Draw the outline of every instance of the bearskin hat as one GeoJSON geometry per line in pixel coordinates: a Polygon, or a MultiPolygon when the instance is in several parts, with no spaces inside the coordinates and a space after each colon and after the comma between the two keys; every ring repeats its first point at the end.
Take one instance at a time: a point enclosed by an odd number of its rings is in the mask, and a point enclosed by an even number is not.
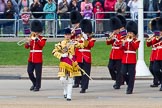
{"type": "Polygon", "coordinates": [[[73,10],[72,12],[71,10],[70,16],[70,20],[72,24],[74,24],[78,23],[82,20],[82,16],[79,11],[73,10]]]}
{"type": "Polygon", "coordinates": [[[71,29],[69,28],[65,28],[64,30],[64,34],[71,34],[71,29]]]}
{"type": "Polygon", "coordinates": [[[126,26],[127,32],[133,32],[136,36],[138,32],[138,27],[136,22],[132,21],[129,21],[126,26]]]}
{"type": "Polygon", "coordinates": [[[150,25],[151,27],[150,28],[152,32],[157,31],[158,30],[157,25],[157,21],[158,20],[154,19],[150,22],[151,24],[150,25]]]}
{"type": "Polygon", "coordinates": [[[92,25],[91,20],[87,19],[83,19],[82,21],[81,19],[80,26],[81,30],[82,28],[82,32],[87,33],[92,33],[92,25]]]}
{"type": "Polygon", "coordinates": [[[122,24],[123,27],[127,26],[126,25],[126,18],[125,17],[121,15],[117,15],[117,16],[120,20],[122,24]]]}
{"type": "Polygon", "coordinates": [[[119,18],[117,17],[111,17],[110,20],[110,26],[111,30],[115,30],[121,28],[122,26],[122,24],[119,18]]]}
{"type": "Polygon", "coordinates": [[[42,23],[38,20],[33,20],[31,23],[31,31],[34,32],[42,32],[43,30],[42,23]]]}
{"type": "Polygon", "coordinates": [[[162,32],[162,18],[159,18],[157,22],[157,26],[160,32],[161,30],[162,32]]]}

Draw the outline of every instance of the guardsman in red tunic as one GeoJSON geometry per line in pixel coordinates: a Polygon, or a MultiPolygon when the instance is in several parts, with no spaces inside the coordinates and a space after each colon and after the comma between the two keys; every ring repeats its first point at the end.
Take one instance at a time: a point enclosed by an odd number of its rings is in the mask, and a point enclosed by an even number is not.
{"type": "Polygon", "coordinates": [[[25,44],[25,48],[28,49],[30,49],[30,52],[28,61],[28,65],[27,70],[29,77],[33,84],[31,88],[29,89],[35,91],[39,91],[39,90],[41,87],[41,83],[42,69],[42,65],[43,59],[42,54],[42,50],[45,45],[46,41],[46,38],[43,37],[39,34],[41,34],[43,29],[42,30],[42,25],[40,21],[36,20],[34,20],[33,22],[32,20],[31,26],[31,30],[32,32],[30,36],[30,41],[25,44]],[[35,71],[35,76],[34,73],[34,69],[35,71]]]}
{"type": "Polygon", "coordinates": [[[136,51],[139,47],[139,44],[140,42],[136,37],[138,29],[136,22],[132,21],[129,21],[126,27],[127,31],[127,36],[123,42],[121,46],[121,49],[125,50],[124,51],[124,53],[122,57],[122,63],[121,72],[126,80],[128,85],[127,89],[126,94],[132,94],[133,92],[135,78],[135,74],[136,58],[136,51]]]}
{"type": "Polygon", "coordinates": [[[160,83],[157,76],[156,77],[156,73],[153,71],[153,67],[156,53],[156,49],[157,49],[154,44],[158,43],[157,42],[157,41],[156,37],[159,35],[160,31],[159,33],[157,26],[157,22],[158,18],[155,18],[151,20],[150,23],[150,28],[152,32],[154,32],[153,36],[149,37],[146,39],[146,43],[147,47],[152,47],[152,49],[150,57],[150,62],[149,69],[153,76],[153,84],[150,85],[150,87],[158,87],[158,86],[160,83]]]}
{"type": "MultiPolygon", "coordinates": [[[[121,41],[119,43],[121,44],[123,39],[125,38],[127,34],[127,30],[125,28],[127,22],[125,17],[122,15],[117,15],[117,16],[120,20],[122,24],[122,28],[120,28],[120,32],[118,33],[122,36],[121,37],[119,41],[121,41]]],[[[121,85],[124,85],[125,80],[123,76],[121,74],[121,85]]]]}
{"type": "Polygon", "coordinates": [[[156,53],[155,51],[156,55],[155,53],[155,59],[153,67],[153,71],[155,72],[157,77],[160,82],[161,85],[160,90],[161,92],[162,90],[162,55],[161,57],[162,51],[162,18],[159,18],[157,22],[157,26],[159,31],[160,31],[160,37],[159,35],[156,39],[158,42],[155,44],[154,45],[156,48],[156,53]]]}
{"type": "MultiPolygon", "coordinates": [[[[87,38],[88,44],[85,46],[87,47],[76,49],[75,53],[77,60],[78,63],[81,69],[82,68],[90,77],[91,67],[92,58],[91,56],[91,52],[92,46],[93,48],[96,40],[93,38],[92,37],[92,26],[91,21],[87,19],[83,19],[80,23],[80,27],[82,31],[81,37],[77,37],[80,38],[80,41],[79,41],[81,44],[84,40],[85,39],[87,38]]],[[[89,78],[84,74],[80,77],[75,77],[75,83],[73,87],[75,88],[80,86],[79,85],[81,82],[81,89],[80,93],[85,93],[86,91],[86,89],[88,89],[89,82],[89,78]]]]}
{"type": "Polygon", "coordinates": [[[112,35],[111,33],[110,35],[106,40],[106,44],[108,45],[112,45],[112,51],[111,49],[109,60],[108,67],[112,80],[115,80],[116,81],[114,85],[113,86],[114,89],[120,89],[121,81],[121,70],[120,72],[121,66],[121,61],[123,53],[123,51],[124,50],[120,49],[120,42],[122,35],[118,32],[120,32],[120,28],[124,27],[122,25],[122,24],[121,20],[117,17],[112,17],[110,20],[110,26],[113,31],[112,35]]]}

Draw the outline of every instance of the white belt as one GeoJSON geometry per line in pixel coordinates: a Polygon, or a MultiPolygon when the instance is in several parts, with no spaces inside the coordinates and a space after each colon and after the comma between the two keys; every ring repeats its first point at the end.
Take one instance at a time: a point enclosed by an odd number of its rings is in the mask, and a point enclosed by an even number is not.
{"type": "Polygon", "coordinates": [[[124,51],[124,53],[137,53],[134,51],[124,51]]]}
{"type": "Polygon", "coordinates": [[[162,49],[162,46],[158,46],[157,49],[162,49]]]}
{"type": "Polygon", "coordinates": [[[119,47],[114,47],[113,45],[112,49],[119,49],[119,47]]]}
{"type": "Polygon", "coordinates": [[[42,50],[30,50],[30,52],[42,52],[42,50]]]}
{"type": "Polygon", "coordinates": [[[80,52],[90,52],[90,50],[86,49],[79,49],[80,52]]]}
{"type": "Polygon", "coordinates": [[[156,50],[156,48],[152,48],[152,50],[156,50]]]}

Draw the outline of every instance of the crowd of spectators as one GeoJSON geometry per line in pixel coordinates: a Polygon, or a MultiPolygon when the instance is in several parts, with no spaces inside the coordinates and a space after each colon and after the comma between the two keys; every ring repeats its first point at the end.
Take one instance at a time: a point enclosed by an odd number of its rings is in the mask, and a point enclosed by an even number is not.
{"type": "MultiPolygon", "coordinates": [[[[101,19],[108,19],[113,16],[117,14],[123,15],[124,16],[133,20],[137,20],[138,18],[138,10],[139,0],[0,0],[0,19],[10,19],[8,20],[0,20],[0,33],[5,34],[10,34],[14,33],[14,19],[20,19],[23,21],[19,24],[21,24],[23,28],[24,34],[29,34],[30,32],[29,27],[30,29],[30,19],[37,19],[41,20],[42,19],[46,19],[46,22],[43,20],[43,25],[48,24],[47,29],[47,33],[52,35],[55,31],[55,26],[58,26],[57,27],[57,32],[62,29],[70,25],[66,19],[69,19],[69,12],[73,10],[77,10],[80,11],[84,19],[90,19],[94,18],[96,21],[97,26],[96,27],[96,33],[103,33],[103,32],[108,30],[110,28],[108,27],[107,26],[107,22],[106,22],[101,19]],[[57,25],[55,25],[54,19],[65,19],[63,20],[58,20],[58,21],[57,25]],[[129,12],[131,13],[126,13],[129,12]]],[[[144,14],[144,18],[151,18],[160,16],[160,12],[162,9],[162,0],[144,0],[144,11],[150,11],[154,13],[146,13],[144,14]]],[[[146,22],[145,25],[147,25],[146,22]]]]}

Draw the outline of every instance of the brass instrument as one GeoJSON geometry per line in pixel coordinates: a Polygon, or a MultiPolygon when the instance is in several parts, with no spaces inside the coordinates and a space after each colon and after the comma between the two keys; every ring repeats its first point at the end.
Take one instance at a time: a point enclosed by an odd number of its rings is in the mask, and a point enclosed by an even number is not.
{"type": "Polygon", "coordinates": [[[110,40],[114,37],[115,33],[116,32],[111,32],[109,33],[105,33],[106,39],[106,40],[110,40]]]}
{"type": "Polygon", "coordinates": [[[29,37],[26,37],[17,42],[17,45],[20,46],[25,45],[23,44],[29,43],[31,39],[34,40],[38,37],[38,36],[39,35],[34,32],[32,32],[29,37]]]}
{"type": "Polygon", "coordinates": [[[162,36],[156,36],[156,40],[159,41],[161,41],[162,40],[162,36]]]}
{"type": "Polygon", "coordinates": [[[152,35],[147,38],[146,39],[147,42],[149,42],[153,39],[155,35],[154,34],[152,35]]]}
{"type": "MultiPolygon", "coordinates": [[[[154,31],[156,31],[157,27],[156,25],[158,20],[159,20],[160,17],[156,17],[156,18],[151,19],[148,24],[149,29],[153,32],[154,31]]],[[[159,35],[159,32],[154,32],[154,34],[150,36],[148,34],[146,35],[147,34],[144,35],[146,38],[146,41],[149,42],[155,37],[157,37],[155,38],[159,37],[160,33],[159,35]],[[147,36],[148,37],[146,37],[146,36],[147,36]]]]}
{"type": "Polygon", "coordinates": [[[25,38],[24,38],[21,40],[17,42],[18,47],[19,46],[22,46],[23,45],[29,41],[29,38],[27,37],[25,38]]]}
{"type": "Polygon", "coordinates": [[[126,41],[131,42],[135,37],[131,34],[129,32],[125,38],[126,41]]]}

